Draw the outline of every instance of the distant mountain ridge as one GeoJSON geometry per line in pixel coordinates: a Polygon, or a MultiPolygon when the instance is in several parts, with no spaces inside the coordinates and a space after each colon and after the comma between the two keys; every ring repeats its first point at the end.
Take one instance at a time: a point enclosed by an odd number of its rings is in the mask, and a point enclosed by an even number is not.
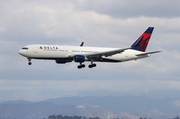
{"type": "Polygon", "coordinates": [[[175,105],[174,102],[178,100],[180,101],[180,97],[179,99],[175,98],[158,99],[154,99],[146,97],[140,96],[88,96],[86,97],[65,97],[61,98],[51,99],[46,100],[47,102],[51,102],[55,104],[62,105],[62,104],[79,105],[92,105],[99,106],[104,109],[114,111],[118,111],[131,112],[138,111],[140,112],[147,111],[155,109],[159,110],[165,113],[178,113],[180,108],[180,106],[175,105]]]}
{"type": "Polygon", "coordinates": [[[174,117],[179,116],[180,112],[180,104],[179,106],[180,99],[176,98],[171,98],[173,99],[168,98],[159,100],[157,99],[153,99],[148,97],[136,96],[88,96],[84,97],[67,97],[52,99],[36,102],[31,102],[22,100],[14,101],[8,101],[0,103],[0,118],[17,119],[38,119],[47,117],[54,114],[57,115],[61,114],[64,115],[69,115],[90,116],[94,116],[107,117],[109,113],[116,116],[121,117],[124,113],[129,116],[134,118],[143,115],[150,118],[155,119],[163,119],[167,116],[169,119],[169,115],[174,115],[174,117]]]}

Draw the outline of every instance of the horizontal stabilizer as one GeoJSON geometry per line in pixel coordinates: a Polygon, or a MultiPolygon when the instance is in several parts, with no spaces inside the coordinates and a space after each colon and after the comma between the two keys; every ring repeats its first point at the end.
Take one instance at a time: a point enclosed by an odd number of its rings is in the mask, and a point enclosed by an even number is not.
{"type": "Polygon", "coordinates": [[[147,52],[138,54],[135,56],[142,56],[152,54],[162,52],[160,51],[155,51],[151,52],[147,52]]]}

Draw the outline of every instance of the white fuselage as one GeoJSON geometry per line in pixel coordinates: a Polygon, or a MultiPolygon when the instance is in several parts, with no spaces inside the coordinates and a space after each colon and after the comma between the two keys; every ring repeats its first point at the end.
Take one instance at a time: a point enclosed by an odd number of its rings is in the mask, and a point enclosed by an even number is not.
{"type": "MultiPolygon", "coordinates": [[[[115,50],[120,48],[113,48],[95,47],[87,47],[83,46],[83,47],[78,46],[74,46],[56,45],[48,45],[36,44],[34,45],[29,45],[22,48],[19,52],[22,56],[26,57],[29,59],[46,59],[53,60],[64,59],[68,58],[73,60],[73,56],[78,55],[84,55],[96,53],[103,52],[105,52],[115,50]]],[[[128,49],[123,52],[110,56],[106,57],[104,56],[103,55],[101,60],[98,59],[93,61],[106,62],[121,62],[125,61],[134,60],[147,57],[151,55],[135,56],[138,54],[143,53],[143,52],[131,49],[128,49]]],[[[86,61],[90,61],[88,58],[86,61]]],[[[70,60],[69,61],[70,63],[70,60]]]]}

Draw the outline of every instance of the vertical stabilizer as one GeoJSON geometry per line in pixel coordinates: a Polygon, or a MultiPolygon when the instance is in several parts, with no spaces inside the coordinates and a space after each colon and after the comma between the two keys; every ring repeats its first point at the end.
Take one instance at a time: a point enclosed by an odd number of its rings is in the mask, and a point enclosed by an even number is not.
{"type": "Polygon", "coordinates": [[[137,40],[133,43],[131,47],[132,49],[141,51],[145,52],[150,39],[151,35],[153,31],[154,27],[149,27],[137,40]]]}

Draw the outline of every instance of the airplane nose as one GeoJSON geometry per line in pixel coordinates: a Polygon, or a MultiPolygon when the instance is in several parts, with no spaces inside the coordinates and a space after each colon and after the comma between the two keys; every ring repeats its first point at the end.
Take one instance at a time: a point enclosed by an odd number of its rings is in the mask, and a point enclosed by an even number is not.
{"type": "Polygon", "coordinates": [[[27,55],[26,54],[26,52],[22,50],[18,50],[20,51],[18,53],[23,56],[27,55]]]}
{"type": "Polygon", "coordinates": [[[19,53],[21,56],[22,54],[22,50],[19,50],[18,54],[19,53]]]}

